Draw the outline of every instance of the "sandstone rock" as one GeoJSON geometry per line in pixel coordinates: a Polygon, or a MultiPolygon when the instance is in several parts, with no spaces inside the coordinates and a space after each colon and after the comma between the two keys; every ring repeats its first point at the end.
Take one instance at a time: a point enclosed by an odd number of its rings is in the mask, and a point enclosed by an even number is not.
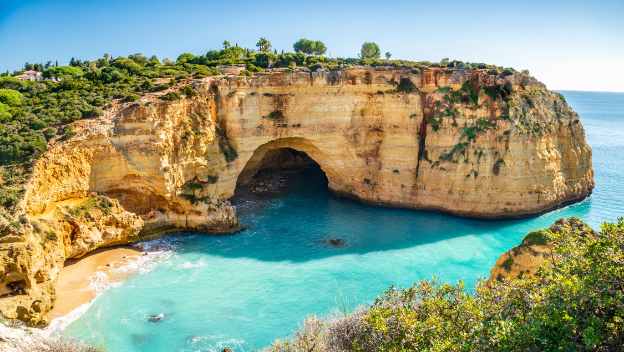
{"type": "Polygon", "coordinates": [[[491,269],[489,281],[509,279],[534,275],[535,273],[543,263],[552,253],[552,246],[549,239],[551,233],[559,232],[565,229],[584,235],[595,236],[596,234],[591,228],[581,221],[575,218],[560,219],[547,230],[542,230],[529,233],[523,240],[521,244],[513,248],[500,256],[493,268],[491,269]]]}

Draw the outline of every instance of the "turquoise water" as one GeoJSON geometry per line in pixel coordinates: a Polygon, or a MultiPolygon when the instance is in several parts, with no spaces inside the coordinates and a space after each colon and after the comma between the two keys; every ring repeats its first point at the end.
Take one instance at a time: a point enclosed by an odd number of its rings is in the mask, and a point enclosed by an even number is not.
{"type": "Polygon", "coordinates": [[[83,339],[112,351],[221,351],[226,345],[237,351],[252,351],[267,345],[276,338],[289,336],[307,315],[339,314],[371,301],[390,285],[405,287],[418,280],[436,277],[440,280],[453,282],[463,279],[470,290],[478,279],[486,276],[499,255],[518,243],[528,231],[547,226],[562,216],[579,216],[595,226],[605,220],[615,220],[624,210],[624,94],[577,92],[562,92],[581,116],[593,151],[597,186],[593,195],[585,201],[535,218],[511,221],[477,221],[428,212],[377,208],[330,196],[319,181],[309,176],[292,192],[285,196],[242,206],[241,219],[250,228],[234,236],[212,237],[195,234],[181,234],[153,244],[168,247],[166,255],[152,264],[151,270],[134,276],[120,286],[107,289],[94,303],[84,315],[65,330],[65,334],[83,339]],[[347,245],[340,248],[328,246],[325,241],[330,238],[343,238],[347,245]],[[147,316],[163,313],[165,319],[156,323],[148,321],[147,316]]]}

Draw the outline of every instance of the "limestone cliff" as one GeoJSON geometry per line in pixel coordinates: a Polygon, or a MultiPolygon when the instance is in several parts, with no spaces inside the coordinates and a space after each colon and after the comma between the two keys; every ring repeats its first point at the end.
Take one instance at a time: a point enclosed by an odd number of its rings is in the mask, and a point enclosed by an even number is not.
{"type": "Polygon", "coordinates": [[[228,202],[238,185],[249,181],[262,166],[265,155],[279,148],[290,148],[305,153],[322,167],[334,192],[372,203],[420,209],[433,209],[466,216],[486,218],[518,217],[542,212],[588,196],[594,186],[590,152],[579,119],[559,94],[551,92],[526,73],[492,74],[485,70],[465,70],[355,67],[336,71],[272,70],[250,76],[223,75],[182,83],[191,87],[180,99],[165,99],[157,94],[145,96],[138,102],[115,106],[101,118],[75,122],[76,135],[67,141],[56,141],[36,163],[16,213],[1,224],[4,235],[0,239],[0,310],[5,316],[42,324],[53,302],[55,278],[65,259],[79,257],[96,248],[130,242],[175,229],[192,229],[208,232],[227,232],[239,228],[235,210],[228,202]]]}

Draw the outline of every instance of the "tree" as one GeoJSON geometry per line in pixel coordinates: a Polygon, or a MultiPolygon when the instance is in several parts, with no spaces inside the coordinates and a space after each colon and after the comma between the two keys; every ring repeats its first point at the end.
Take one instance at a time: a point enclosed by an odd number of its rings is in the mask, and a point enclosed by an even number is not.
{"type": "Polygon", "coordinates": [[[293,46],[295,52],[300,52],[304,53],[308,55],[324,55],[327,49],[324,43],[320,41],[315,41],[304,38],[299,39],[293,46]]]}
{"type": "Polygon", "coordinates": [[[223,49],[227,49],[231,47],[231,43],[227,40],[224,40],[222,46],[223,44],[223,49]]]}
{"type": "Polygon", "coordinates": [[[156,55],[152,55],[149,60],[149,64],[153,66],[155,66],[160,65],[160,61],[156,55]]]}
{"type": "Polygon", "coordinates": [[[140,53],[136,53],[128,56],[128,58],[141,65],[145,65],[148,61],[147,57],[140,53]]]}
{"type": "Polygon", "coordinates": [[[183,64],[188,62],[189,63],[193,60],[195,59],[195,55],[194,55],[191,53],[184,53],[180,55],[179,55],[176,61],[177,64],[183,64]]]}
{"type": "Polygon", "coordinates": [[[317,55],[324,55],[327,50],[327,49],[324,43],[320,41],[314,41],[313,50],[314,54],[317,55]]]}
{"type": "Polygon", "coordinates": [[[379,46],[374,42],[366,42],[362,44],[362,45],[360,53],[360,57],[363,59],[377,59],[379,58],[381,54],[379,46]]]}
{"type": "Polygon", "coordinates": [[[390,52],[386,52],[385,55],[386,60],[391,60],[389,59],[393,56],[392,55],[390,52]]]}
{"type": "Polygon", "coordinates": [[[259,51],[264,52],[268,52],[270,51],[272,46],[270,41],[267,39],[263,37],[261,37],[256,44],[256,48],[257,47],[259,51]]]}

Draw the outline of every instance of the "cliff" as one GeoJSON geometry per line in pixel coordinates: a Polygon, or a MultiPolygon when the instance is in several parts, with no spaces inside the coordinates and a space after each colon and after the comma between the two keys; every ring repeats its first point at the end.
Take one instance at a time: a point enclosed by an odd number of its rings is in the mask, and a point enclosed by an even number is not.
{"type": "Polygon", "coordinates": [[[171,90],[181,89],[181,97],[171,91],[146,95],[137,102],[116,105],[102,117],[74,122],[75,137],[52,143],[46,153],[38,159],[14,215],[1,217],[0,260],[0,311],[5,317],[21,319],[33,325],[46,324],[46,314],[53,304],[55,278],[66,259],[79,257],[99,247],[131,242],[180,228],[216,233],[229,232],[239,228],[235,210],[227,200],[262,167],[264,155],[279,148],[291,148],[303,152],[320,165],[332,191],[367,202],[409,208],[438,210],[458,215],[485,218],[508,218],[540,213],[586,197],[594,187],[591,156],[580,120],[560,95],[549,91],[526,73],[491,74],[486,70],[470,70],[355,67],[336,71],[297,69],[271,70],[251,76],[224,75],[183,82],[171,90]]]}

